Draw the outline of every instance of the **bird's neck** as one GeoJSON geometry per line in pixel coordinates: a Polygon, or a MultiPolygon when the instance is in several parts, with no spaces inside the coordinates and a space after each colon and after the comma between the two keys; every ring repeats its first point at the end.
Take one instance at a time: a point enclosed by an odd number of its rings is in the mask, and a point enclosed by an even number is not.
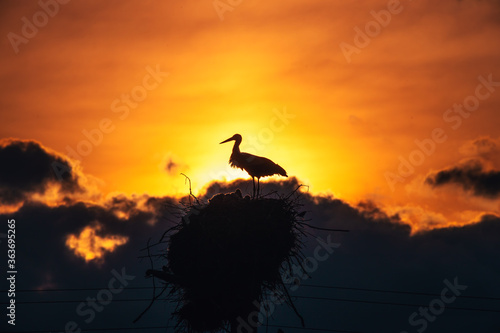
{"type": "Polygon", "coordinates": [[[233,154],[239,154],[240,152],[239,145],[240,147],[241,141],[237,140],[238,141],[235,141],[232,151],[233,154]]]}

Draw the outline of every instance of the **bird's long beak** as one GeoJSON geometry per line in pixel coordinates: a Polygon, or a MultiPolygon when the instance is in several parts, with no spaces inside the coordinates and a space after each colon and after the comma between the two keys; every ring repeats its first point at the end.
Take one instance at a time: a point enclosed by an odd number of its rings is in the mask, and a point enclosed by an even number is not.
{"type": "Polygon", "coordinates": [[[228,142],[234,140],[234,137],[232,137],[224,141],[220,142],[220,144],[228,142]]]}

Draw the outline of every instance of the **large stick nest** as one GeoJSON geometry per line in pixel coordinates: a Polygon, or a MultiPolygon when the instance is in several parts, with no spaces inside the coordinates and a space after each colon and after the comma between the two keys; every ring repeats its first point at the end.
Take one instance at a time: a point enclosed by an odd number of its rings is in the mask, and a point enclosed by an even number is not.
{"type": "Polygon", "coordinates": [[[248,197],[242,198],[241,193],[238,189],[235,193],[216,195],[205,205],[187,207],[187,214],[173,229],[168,241],[167,262],[162,271],[150,270],[146,273],[164,280],[170,288],[170,298],[179,303],[175,314],[179,324],[194,332],[216,331],[226,327],[239,316],[245,318],[252,311],[258,310],[252,302],[262,300],[268,293],[286,293],[281,276],[283,265],[298,259],[301,246],[300,237],[301,232],[300,215],[296,210],[298,203],[287,198],[263,198],[252,200],[248,197]]]}

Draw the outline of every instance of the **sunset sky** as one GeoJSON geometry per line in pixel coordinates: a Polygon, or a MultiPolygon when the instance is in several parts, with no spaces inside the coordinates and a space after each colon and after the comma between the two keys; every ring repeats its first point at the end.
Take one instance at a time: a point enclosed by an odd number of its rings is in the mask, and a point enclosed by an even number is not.
{"type": "MultiPolygon", "coordinates": [[[[348,201],[373,200],[394,213],[403,210],[408,214],[407,221],[424,228],[428,223],[469,222],[484,212],[499,212],[498,200],[474,196],[455,185],[434,189],[423,183],[429,173],[452,167],[468,159],[480,157],[474,140],[487,138],[497,150],[500,133],[497,113],[500,104],[498,60],[500,56],[498,3],[494,1],[401,2],[394,14],[388,11],[386,2],[368,1],[352,6],[314,2],[291,1],[286,4],[262,4],[246,1],[222,14],[223,22],[211,3],[156,4],[144,2],[139,6],[132,1],[119,4],[92,2],[61,5],[58,13],[39,28],[32,38],[20,41],[14,37],[2,39],[2,108],[1,136],[34,140],[63,154],[79,149],[84,152],[80,165],[85,174],[94,177],[103,193],[187,194],[182,171],[190,177],[197,191],[214,179],[245,177],[245,173],[232,171],[226,164],[231,148],[217,144],[237,132],[243,135],[243,150],[270,157],[310,187],[313,193],[331,193],[348,201]],[[407,177],[399,181],[386,173],[398,174],[399,157],[407,159],[417,147],[414,140],[430,139],[434,128],[442,128],[446,139],[407,177]],[[484,87],[481,94],[489,94],[466,119],[455,112],[444,119],[445,112],[475,93],[480,76],[495,82],[490,92],[484,87]],[[111,121],[111,131],[90,148],[80,141],[87,139],[81,131],[98,129],[103,118],[111,121]],[[141,89],[149,68],[159,76],[146,81],[152,90],[141,89]],[[367,28],[372,37],[354,39],[367,28]],[[369,24],[379,17],[386,26],[369,24]],[[289,115],[275,121],[276,112],[289,115]],[[165,168],[170,160],[174,163],[170,171],[165,168]]],[[[1,33],[5,36],[12,32],[22,37],[23,17],[32,18],[41,8],[36,2],[17,4],[3,3],[1,33]]],[[[491,162],[490,168],[500,167],[497,160],[491,162]]]]}
{"type": "MultiPolygon", "coordinates": [[[[301,184],[308,185],[310,195],[339,199],[353,207],[372,205],[397,224],[410,225],[412,233],[469,224],[500,216],[500,2],[492,0],[394,1],[366,0],[349,3],[340,1],[292,0],[284,2],[238,1],[10,1],[0,3],[0,113],[0,131],[3,171],[23,173],[4,157],[25,155],[27,146],[17,155],[7,149],[30,144],[33,150],[72,169],[63,183],[50,180],[49,171],[13,193],[6,172],[0,181],[1,213],[15,215],[26,202],[38,201],[52,208],[79,201],[108,208],[114,197],[134,201],[143,211],[153,210],[145,203],[148,198],[180,198],[190,193],[182,172],[191,179],[194,194],[202,196],[211,182],[249,178],[245,172],[231,169],[228,164],[232,143],[218,144],[236,133],[243,135],[241,150],[273,159],[301,184]]],[[[89,220],[65,235],[65,246],[76,256],[92,261],[130,241],[130,236],[117,232],[104,237],[89,220]],[[91,250],[78,239],[94,239],[102,247],[91,250]]],[[[128,219],[127,211],[118,209],[117,217],[128,219]]],[[[241,189],[251,195],[251,184],[241,189]]]]}

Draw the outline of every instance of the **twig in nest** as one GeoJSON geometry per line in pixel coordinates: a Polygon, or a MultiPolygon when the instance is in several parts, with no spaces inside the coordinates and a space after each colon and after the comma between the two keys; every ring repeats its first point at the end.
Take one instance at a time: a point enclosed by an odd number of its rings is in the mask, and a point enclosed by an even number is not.
{"type": "Polygon", "coordinates": [[[281,278],[279,282],[280,282],[283,288],[287,303],[291,306],[296,315],[298,316],[301,322],[302,327],[305,327],[305,324],[304,319],[300,314],[294,304],[282,279],[281,278]]]}
{"type": "MultiPolygon", "coordinates": [[[[186,177],[186,180],[184,181],[189,181],[189,187],[190,197],[193,197],[196,201],[196,202],[199,206],[200,204],[196,196],[194,196],[193,192],[192,194],[191,182],[190,178],[186,175],[183,173],[180,174],[186,177]]],[[[191,199],[190,201],[190,206],[191,204],[191,199]]]]}
{"type": "Polygon", "coordinates": [[[288,199],[293,195],[302,187],[307,187],[308,191],[309,189],[309,185],[299,184],[301,185],[298,185],[296,189],[289,194],[286,198],[287,199],[288,199]]]}

